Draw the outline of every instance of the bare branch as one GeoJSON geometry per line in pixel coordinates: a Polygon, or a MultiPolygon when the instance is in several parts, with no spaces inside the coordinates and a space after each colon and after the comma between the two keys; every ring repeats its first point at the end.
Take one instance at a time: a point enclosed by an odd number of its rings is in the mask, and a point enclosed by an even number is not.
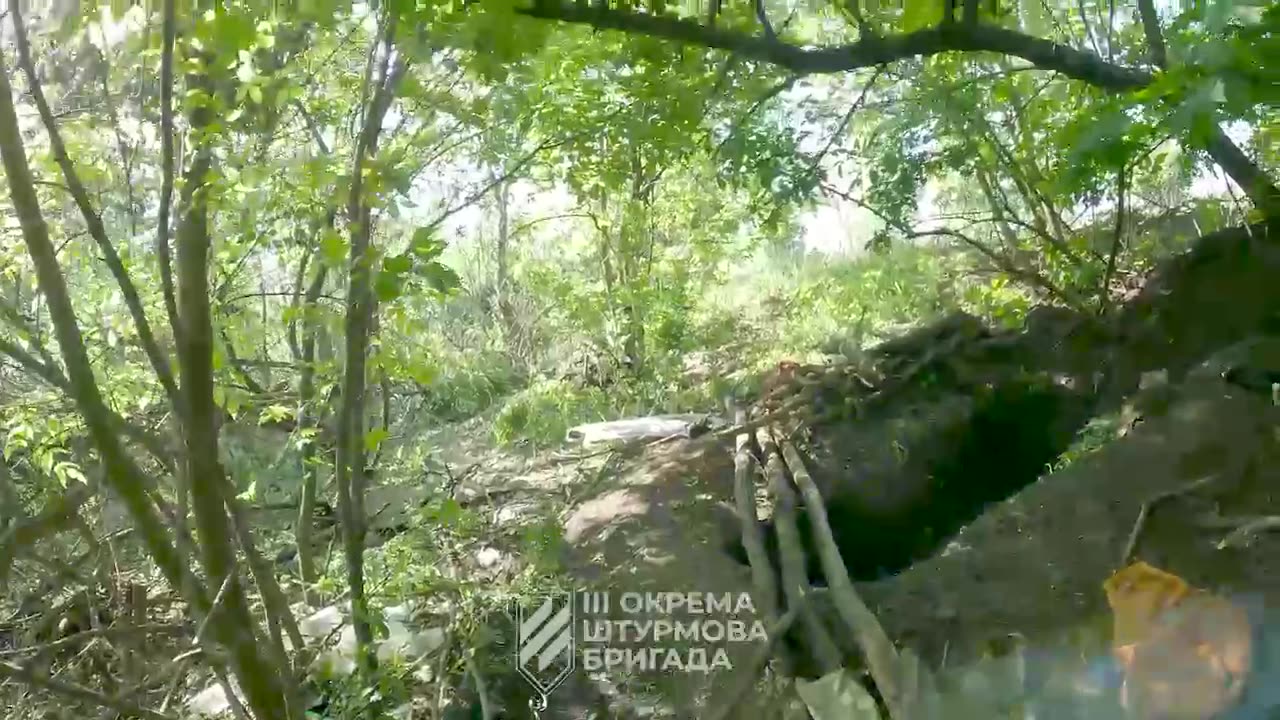
{"type": "Polygon", "coordinates": [[[131,235],[137,235],[138,213],[138,203],[133,182],[133,157],[129,152],[129,145],[126,141],[120,122],[120,115],[112,98],[109,85],[111,67],[105,39],[105,29],[99,28],[104,43],[98,51],[101,67],[100,80],[105,107],[114,132],[123,172],[131,235]]]}
{"type": "Polygon", "coordinates": [[[327,156],[331,154],[331,151],[324,139],[317,124],[314,119],[300,100],[294,100],[294,107],[303,119],[308,129],[312,136],[313,141],[321,154],[327,156]]]}
{"type": "Polygon", "coordinates": [[[768,18],[764,0],[755,0],[755,10],[757,18],[761,24],[765,37],[772,42],[777,42],[777,35],[768,18]]]}
{"type": "Polygon", "coordinates": [[[1086,38],[1096,53],[1100,54],[1100,48],[1085,11],[1084,0],[1077,0],[1077,8],[1084,32],[1086,38]]]}
{"type": "Polygon", "coordinates": [[[908,238],[919,238],[943,236],[957,239],[974,249],[986,257],[1002,271],[1010,276],[1037,287],[1060,299],[1074,309],[1081,311],[1087,306],[1076,294],[1059,287],[1041,273],[1031,270],[1020,268],[1010,260],[963,233],[948,229],[918,231],[887,216],[878,209],[857,197],[824,183],[819,186],[823,191],[851,202],[873,213],[888,225],[908,238]]]}
{"type": "Polygon", "coordinates": [[[164,0],[162,57],[161,62],[161,123],[160,132],[162,144],[162,183],[157,220],[156,249],[164,301],[175,344],[180,343],[181,328],[174,287],[169,234],[170,217],[174,180],[174,126],[172,102],[174,81],[173,72],[173,56],[176,37],[176,25],[174,0],[164,0]]]}
{"type": "Polygon", "coordinates": [[[835,130],[829,138],[822,150],[813,157],[810,163],[810,171],[814,172],[822,161],[843,135],[854,115],[864,104],[872,88],[883,73],[883,68],[878,68],[863,88],[858,97],[848,110],[835,130]]]}
{"type": "Polygon", "coordinates": [[[541,143],[522,158],[513,164],[502,174],[493,178],[481,187],[473,192],[461,201],[447,208],[438,216],[426,225],[427,228],[437,228],[450,217],[474,204],[491,192],[498,185],[516,176],[543,151],[562,145],[568,142],[572,138],[561,138],[541,143]]]}
{"type": "Polygon", "coordinates": [[[1123,161],[1118,171],[1115,227],[1113,241],[1106,265],[1100,289],[1100,313],[1105,315],[1109,311],[1111,304],[1111,294],[1110,285],[1115,272],[1118,255],[1123,243],[1123,234],[1125,215],[1125,200],[1127,189],[1127,175],[1125,165],[1123,161]]]}
{"type": "Polygon", "coordinates": [[[78,484],[71,487],[67,492],[48,502],[45,508],[37,516],[20,519],[5,530],[0,536],[0,583],[5,583],[13,561],[20,550],[34,547],[36,542],[53,534],[71,525],[80,508],[93,494],[88,485],[78,484]]]}
{"type": "Polygon", "coordinates": [[[793,87],[798,79],[798,76],[792,75],[773,86],[759,97],[740,117],[736,119],[726,135],[715,147],[715,152],[719,152],[724,145],[736,135],[741,126],[769,101],[793,87]]]}

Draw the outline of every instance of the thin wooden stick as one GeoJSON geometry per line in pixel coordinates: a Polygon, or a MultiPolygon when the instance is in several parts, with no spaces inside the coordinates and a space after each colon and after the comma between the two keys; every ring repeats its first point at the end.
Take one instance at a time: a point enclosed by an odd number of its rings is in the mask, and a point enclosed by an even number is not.
{"type": "Polygon", "coordinates": [[[827,629],[806,600],[813,591],[808,578],[803,546],[796,521],[797,496],[785,474],[785,466],[772,433],[762,428],[757,434],[765,461],[765,470],[774,498],[773,522],[779,549],[779,562],[785,599],[787,607],[800,607],[804,632],[820,672],[826,674],[841,666],[841,654],[827,629]]]}
{"type": "MultiPolygon", "coordinates": [[[[754,463],[750,448],[750,436],[745,432],[736,437],[734,494],[736,507],[741,523],[741,539],[751,569],[754,598],[762,609],[767,622],[773,622],[778,615],[777,583],[765,545],[763,530],[758,520],[753,479],[754,463]]],[[[745,410],[739,408],[735,413],[735,422],[741,425],[745,418],[745,410]]]]}
{"type": "Polygon", "coordinates": [[[782,455],[803,498],[811,522],[811,526],[836,611],[857,640],[876,684],[894,720],[907,720],[911,717],[910,702],[903,683],[901,663],[894,645],[874,615],[856,592],[834,540],[829,521],[819,490],[806,469],[795,446],[788,441],[782,444],[782,455]]]}

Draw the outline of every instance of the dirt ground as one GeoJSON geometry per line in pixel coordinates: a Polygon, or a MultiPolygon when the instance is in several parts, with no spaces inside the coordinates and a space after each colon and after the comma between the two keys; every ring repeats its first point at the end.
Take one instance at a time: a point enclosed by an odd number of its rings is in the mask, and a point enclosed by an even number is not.
{"type": "MultiPolygon", "coordinates": [[[[1111,619],[1101,584],[1116,570],[1136,558],[1181,576],[1192,584],[1265,607],[1280,603],[1280,534],[1261,533],[1240,545],[1218,549],[1234,518],[1280,512],[1280,411],[1267,396],[1224,383],[1215,369],[1206,367],[1175,388],[1168,406],[1135,427],[1131,432],[1060,472],[1048,476],[988,512],[960,533],[944,552],[887,580],[859,585],[859,591],[898,645],[914,649],[933,669],[961,666],[990,655],[993,648],[1012,635],[1067,664],[1081,665],[1108,652],[1111,619]],[[1151,504],[1139,533],[1134,530],[1144,504],[1194,484],[1196,489],[1151,504]]],[[[722,551],[723,541],[739,531],[722,513],[720,502],[732,500],[731,450],[724,445],[695,441],[669,445],[635,463],[613,485],[569,511],[565,526],[571,548],[570,571],[586,585],[623,590],[651,588],[748,591],[748,577],[722,551]]],[[[691,708],[732,683],[726,675],[666,684],[664,692],[680,706],[691,708]]],[[[852,660],[859,654],[849,637],[839,637],[852,660]]]]}

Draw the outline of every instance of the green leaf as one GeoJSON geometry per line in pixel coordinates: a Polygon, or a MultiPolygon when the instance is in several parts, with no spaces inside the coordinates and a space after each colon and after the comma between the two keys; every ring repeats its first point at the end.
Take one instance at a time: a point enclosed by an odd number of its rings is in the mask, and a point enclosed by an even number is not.
{"type": "Polygon", "coordinates": [[[1048,28],[1045,13],[1044,0],[1019,0],[1019,17],[1023,31],[1030,35],[1039,36],[1046,35],[1048,28]]]}
{"type": "Polygon", "coordinates": [[[391,256],[384,259],[383,264],[384,271],[396,274],[401,274],[406,273],[413,269],[414,263],[413,258],[407,254],[400,254],[402,255],[391,256]]]}
{"type": "Polygon", "coordinates": [[[87,485],[87,479],[79,467],[75,463],[67,461],[58,462],[54,467],[54,475],[60,482],[64,488],[68,485],[71,480],[87,485]]]}
{"type": "Polygon", "coordinates": [[[435,367],[425,362],[413,362],[406,369],[410,377],[417,383],[424,386],[430,385],[436,379],[437,375],[435,367]]]}
{"type": "Polygon", "coordinates": [[[294,412],[290,408],[280,405],[271,405],[264,409],[260,415],[259,421],[259,425],[263,425],[269,422],[280,422],[292,418],[294,412]]]}
{"type": "Polygon", "coordinates": [[[424,509],[424,516],[431,521],[447,529],[451,529],[459,524],[465,513],[464,509],[457,500],[450,498],[445,500],[438,505],[424,509]]]}
{"type": "Polygon", "coordinates": [[[934,25],[941,21],[944,4],[941,0],[904,0],[902,16],[902,31],[908,33],[924,29],[934,25]]]}
{"type": "Polygon", "coordinates": [[[390,302],[396,299],[401,295],[403,288],[403,275],[389,272],[383,270],[378,273],[374,282],[374,288],[375,294],[380,302],[390,302]]]}
{"type": "Polygon", "coordinates": [[[461,279],[452,269],[438,262],[432,262],[422,266],[417,273],[423,278],[432,289],[441,294],[447,294],[461,287],[461,279]]]}
{"type": "Polygon", "coordinates": [[[13,426],[7,434],[5,446],[6,458],[9,458],[9,452],[11,447],[15,450],[28,447],[29,441],[32,435],[32,429],[27,424],[19,424],[13,426]]]}
{"type": "Polygon", "coordinates": [[[331,265],[342,265],[348,254],[348,246],[346,241],[334,228],[326,228],[322,235],[320,242],[320,248],[323,259],[331,265]]]}
{"type": "Polygon", "coordinates": [[[248,85],[248,94],[255,104],[263,104],[263,94],[261,86],[256,84],[248,85]]]}
{"type": "Polygon", "coordinates": [[[365,435],[364,442],[366,451],[371,453],[376,451],[383,441],[389,437],[388,431],[384,428],[379,427],[372,429],[365,435]]]}
{"type": "Polygon", "coordinates": [[[234,391],[230,391],[225,394],[225,401],[224,408],[233,418],[238,415],[243,406],[243,399],[239,393],[234,391]]]}
{"type": "Polygon", "coordinates": [[[429,228],[423,227],[415,230],[410,247],[412,253],[422,260],[432,260],[439,256],[445,248],[445,243],[436,239],[433,230],[429,228]]]}

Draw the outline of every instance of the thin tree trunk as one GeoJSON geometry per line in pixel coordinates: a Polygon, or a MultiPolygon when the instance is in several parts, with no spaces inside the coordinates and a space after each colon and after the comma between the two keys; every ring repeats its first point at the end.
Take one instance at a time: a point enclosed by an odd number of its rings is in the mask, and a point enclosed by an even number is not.
{"type": "MultiPolygon", "coordinates": [[[[225,584],[225,591],[212,624],[220,642],[228,646],[231,666],[241,685],[251,710],[260,718],[300,717],[301,708],[289,706],[287,667],[272,666],[258,649],[259,637],[238,572],[228,509],[234,499],[219,459],[217,417],[219,410],[213,399],[213,333],[208,280],[211,243],[208,218],[208,178],[212,169],[212,154],[207,142],[196,142],[181,198],[184,211],[176,237],[177,299],[183,333],[178,347],[183,399],[189,411],[183,423],[188,478],[201,562],[207,576],[225,584]]],[[[200,91],[212,97],[215,91],[203,67],[187,76],[188,91],[200,91]]],[[[209,126],[213,116],[205,104],[196,104],[190,115],[190,125],[199,133],[209,126]]]]}
{"type": "MultiPolygon", "coordinates": [[[[299,512],[295,530],[300,575],[308,603],[313,607],[318,607],[321,601],[314,587],[318,581],[313,543],[313,527],[319,481],[319,420],[320,412],[315,395],[316,347],[317,334],[321,331],[316,313],[319,296],[322,292],[327,275],[327,266],[320,261],[316,266],[302,305],[303,338],[301,352],[301,374],[299,384],[299,426],[304,442],[302,457],[304,473],[300,495],[299,512]]],[[[331,226],[334,218],[331,214],[328,218],[331,226]]]]}
{"type": "Polygon", "coordinates": [[[498,218],[498,229],[496,249],[495,302],[504,339],[508,344],[512,341],[514,330],[514,320],[509,295],[509,271],[508,258],[510,239],[510,228],[509,215],[510,193],[509,182],[495,179],[494,189],[497,202],[498,218]]]}
{"type": "Polygon", "coordinates": [[[9,11],[14,29],[14,38],[21,68],[28,81],[29,91],[49,138],[51,154],[61,170],[68,189],[86,223],[89,233],[102,253],[104,261],[117,283],[137,332],[139,343],[147,356],[157,377],[180,418],[185,412],[167,357],[161,350],[155,339],[136,288],[107,232],[100,215],[93,207],[88,191],[76,170],[65,145],[53,113],[44,95],[33,61],[23,19],[19,0],[9,0],[9,11]]]}
{"type": "Polygon", "coordinates": [[[156,248],[162,290],[166,311],[175,345],[180,341],[181,332],[173,279],[170,242],[170,216],[175,172],[174,161],[175,148],[172,100],[173,92],[173,58],[176,35],[175,0],[165,0],[162,32],[163,38],[161,65],[160,110],[161,114],[160,133],[162,156],[162,182],[157,221],[156,248]]]}
{"type": "Polygon", "coordinates": [[[67,372],[69,392],[85,422],[102,462],[108,482],[127,507],[139,537],[166,579],[173,587],[187,590],[186,599],[198,613],[208,610],[208,596],[195,578],[191,577],[173,545],[150,494],[152,483],[124,449],[113,427],[112,416],[97,385],[65,281],[35,191],[13,103],[13,91],[2,55],[0,55],[0,149],[11,198],[28,252],[32,260],[41,292],[47,300],[50,316],[67,372]]]}
{"type": "Polygon", "coordinates": [[[381,68],[376,77],[377,87],[368,104],[354,154],[347,217],[351,236],[345,329],[346,333],[345,361],[336,445],[335,473],[353,625],[359,666],[367,672],[376,668],[376,657],[373,652],[373,636],[364,588],[363,559],[365,536],[364,494],[366,463],[364,428],[367,358],[374,308],[371,278],[372,209],[363,192],[363,176],[367,160],[376,155],[382,123],[406,66],[405,57],[394,49],[395,19],[393,15],[375,48],[382,47],[381,68]]]}

